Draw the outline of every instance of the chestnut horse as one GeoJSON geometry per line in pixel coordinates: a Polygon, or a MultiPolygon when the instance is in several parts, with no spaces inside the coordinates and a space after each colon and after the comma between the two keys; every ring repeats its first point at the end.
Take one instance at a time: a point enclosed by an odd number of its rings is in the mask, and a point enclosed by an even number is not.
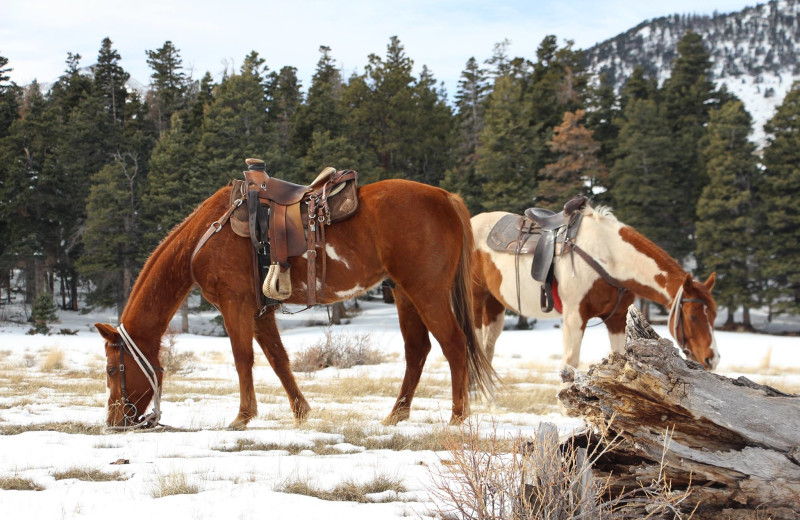
{"type": "MultiPolygon", "coordinates": [[[[327,304],[355,297],[390,277],[394,282],[400,327],[405,343],[406,370],[398,398],[384,423],[394,424],[409,417],[411,404],[430,347],[429,331],[438,342],[450,366],[452,382],[452,423],[459,423],[469,414],[468,381],[485,390],[493,385],[494,374],[475,337],[469,275],[473,244],[468,211],[458,196],[428,185],[402,180],[387,180],[359,187],[359,208],[353,217],[326,228],[327,278],[325,286],[318,289],[317,302],[327,304]]],[[[255,338],[284,387],[296,420],[303,420],[311,410],[295,380],[276,325],[274,309],[260,315],[254,292],[253,256],[251,240],[238,236],[224,224],[192,258],[193,249],[211,224],[229,209],[230,186],[211,196],[165,238],[147,260],[131,292],[118,328],[105,324],[95,324],[106,343],[108,399],[107,424],[114,427],[157,423],[162,375],[158,360],[161,339],[172,317],[196,282],[205,298],[220,310],[231,344],[240,385],[240,406],[231,428],[243,428],[258,413],[252,374],[255,338]],[[155,417],[142,415],[153,399],[155,417]]],[[[292,293],[285,303],[306,303],[306,255],[290,258],[292,293]]],[[[317,254],[318,271],[323,259],[317,254]]]]}
{"type": "MultiPolygon", "coordinates": [[[[587,322],[594,317],[602,317],[609,333],[611,349],[617,352],[624,351],[627,308],[638,295],[666,306],[670,309],[669,324],[670,331],[686,355],[710,369],[715,367],[719,360],[714,337],[713,327],[716,316],[716,304],[710,292],[715,280],[715,273],[704,283],[698,282],[664,251],[631,227],[618,221],[607,207],[593,208],[587,204],[582,210],[583,217],[573,242],[604,270],[602,274],[574,251],[567,252],[558,244],[553,268],[563,321],[563,364],[578,367],[581,343],[587,322]]],[[[558,317],[559,311],[543,312],[540,303],[540,284],[530,275],[533,255],[521,255],[516,260],[514,254],[495,251],[487,247],[487,238],[494,225],[508,213],[492,212],[473,216],[472,223],[476,247],[473,257],[473,294],[476,316],[487,358],[492,359],[496,341],[503,328],[505,307],[527,317],[542,318],[558,317]]]]}

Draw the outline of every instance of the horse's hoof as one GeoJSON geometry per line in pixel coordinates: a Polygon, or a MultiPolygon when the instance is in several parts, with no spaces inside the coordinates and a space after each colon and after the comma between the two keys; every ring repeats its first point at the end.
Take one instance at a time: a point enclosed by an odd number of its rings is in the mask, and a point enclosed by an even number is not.
{"type": "Polygon", "coordinates": [[[300,426],[304,424],[307,420],[311,411],[311,407],[305,400],[296,402],[293,408],[294,419],[293,422],[295,426],[300,426]]]}
{"type": "Polygon", "coordinates": [[[383,426],[393,426],[397,425],[400,421],[407,420],[410,416],[410,411],[407,409],[401,409],[393,412],[382,421],[383,426]]]}
{"type": "Polygon", "coordinates": [[[466,415],[458,415],[454,413],[453,413],[449,422],[450,427],[451,426],[459,426],[463,424],[466,418],[466,415]]]}
{"type": "Polygon", "coordinates": [[[230,424],[228,428],[232,430],[239,430],[239,431],[247,429],[247,425],[250,421],[251,417],[240,413],[234,421],[230,424]]]}

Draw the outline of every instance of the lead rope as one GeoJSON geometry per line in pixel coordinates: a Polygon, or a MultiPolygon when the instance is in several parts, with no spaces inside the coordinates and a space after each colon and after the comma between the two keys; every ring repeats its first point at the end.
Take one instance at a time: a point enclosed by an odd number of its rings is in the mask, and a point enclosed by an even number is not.
{"type": "Polygon", "coordinates": [[[161,391],[156,374],[156,370],[133,340],[122,323],[116,328],[121,337],[131,356],[142,371],[147,379],[154,393],[153,402],[153,411],[149,414],[144,416],[141,421],[131,426],[115,427],[111,427],[108,429],[118,431],[136,429],[153,428],[159,425],[161,414],[160,405],[161,391]]]}

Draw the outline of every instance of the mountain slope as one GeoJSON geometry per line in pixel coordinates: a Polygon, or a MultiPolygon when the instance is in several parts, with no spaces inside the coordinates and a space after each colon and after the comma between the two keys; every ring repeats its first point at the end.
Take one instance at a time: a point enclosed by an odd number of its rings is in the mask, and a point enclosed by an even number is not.
{"type": "Polygon", "coordinates": [[[669,76],[678,41],[689,30],[701,35],[711,56],[712,78],[718,86],[724,85],[742,99],[754,119],[754,141],[764,143],[763,125],[772,115],[795,80],[800,79],[800,20],[800,0],[777,0],[733,13],[708,16],[688,15],[674,15],[646,21],[624,33],[589,48],[586,52],[590,71],[600,75],[605,75],[618,89],[637,65],[643,66],[648,73],[662,82],[669,76]]]}

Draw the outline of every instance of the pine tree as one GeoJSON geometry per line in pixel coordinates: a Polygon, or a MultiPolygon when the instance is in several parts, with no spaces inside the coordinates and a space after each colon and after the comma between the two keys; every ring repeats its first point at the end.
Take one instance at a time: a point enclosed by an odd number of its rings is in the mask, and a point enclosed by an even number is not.
{"type": "Polygon", "coordinates": [[[516,60],[505,75],[495,74],[492,92],[488,96],[485,117],[485,125],[481,133],[477,152],[476,175],[486,180],[483,186],[483,206],[486,211],[504,211],[521,212],[529,206],[536,189],[536,177],[538,156],[534,148],[536,129],[532,124],[531,105],[525,99],[529,78],[528,64],[523,60],[516,60]]]}
{"type": "Polygon", "coordinates": [[[277,73],[270,73],[266,90],[267,102],[267,121],[270,128],[270,134],[275,136],[269,144],[269,148],[264,158],[271,167],[272,174],[288,180],[300,183],[304,183],[312,181],[300,169],[300,161],[293,153],[291,141],[297,117],[297,112],[303,101],[301,86],[294,67],[285,66],[277,73]]]}
{"type": "MultiPolygon", "coordinates": [[[[606,75],[601,75],[599,84],[589,88],[589,97],[587,104],[586,127],[593,131],[593,137],[601,144],[597,157],[604,164],[613,164],[616,142],[619,131],[619,122],[621,111],[618,98],[611,83],[607,80],[606,75]]],[[[605,192],[594,194],[602,200],[606,198],[605,192]]]]}
{"type": "Polygon", "coordinates": [[[478,176],[476,170],[477,152],[481,133],[485,125],[486,98],[488,94],[487,71],[481,68],[473,56],[468,61],[460,79],[455,99],[456,109],[456,124],[458,135],[458,158],[454,167],[446,171],[441,185],[443,188],[461,195],[471,212],[475,214],[483,211],[482,196],[484,178],[478,176]]]}
{"type": "Polygon", "coordinates": [[[12,123],[17,119],[19,110],[19,101],[20,89],[14,82],[10,80],[9,72],[13,70],[8,64],[9,60],[0,54],[0,138],[7,136],[12,123]]]}
{"type": "Polygon", "coordinates": [[[354,134],[352,139],[363,146],[371,155],[381,170],[367,173],[364,180],[369,181],[397,177],[405,177],[407,172],[407,159],[411,156],[407,146],[414,137],[413,119],[414,115],[412,108],[414,79],[412,75],[413,62],[406,54],[403,46],[397,36],[392,36],[388,45],[385,60],[375,54],[370,54],[364,74],[356,81],[351,80],[345,92],[346,102],[350,107],[348,126],[354,134]]]}
{"type": "Polygon", "coordinates": [[[112,41],[107,37],[102,41],[97,60],[97,64],[93,66],[95,91],[103,100],[104,106],[111,121],[122,124],[124,115],[124,107],[127,97],[126,83],[130,76],[119,64],[121,57],[116,49],[112,49],[112,41]]]}
{"type": "Polygon", "coordinates": [[[312,144],[312,135],[317,132],[322,133],[327,132],[331,139],[335,139],[343,134],[344,114],[342,104],[343,79],[340,72],[331,56],[331,48],[326,46],[320,46],[319,51],[321,55],[316,67],[307,96],[306,102],[298,107],[296,121],[292,131],[292,147],[298,157],[305,157],[312,144]]]}
{"type": "Polygon", "coordinates": [[[553,152],[558,154],[558,160],[545,166],[540,172],[541,176],[539,183],[538,195],[536,199],[536,205],[558,211],[568,199],[580,195],[591,197],[595,187],[604,185],[609,173],[597,157],[601,146],[592,137],[593,132],[585,127],[581,122],[585,116],[585,110],[578,110],[574,112],[565,112],[562,124],[554,128],[552,141],[547,142],[553,152]]]}
{"type": "Polygon", "coordinates": [[[95,289],[88,296],[89,305],[115,306],[120,317],[138,271],[141,240],[140,211],[142,183],[142,169],[136,157],[118,155],[113,163],[107,165],[92,176],[92,184],[87,203],[87,218],[84,235],[85,251],[78,264],[81,274],[93,283],[95,289]]]}
{"type": "Polygon", "coordinates": [[[412,75],[413,61],[408,57],[397,36],[390,38],[385,59],[371,53],[364,74],[351,79],[343,93],[343,102],[347,109],[347,125],[350,141],[369,155],[367,162],[377,164],[377,168],[364,175],[365,181],[397,177],[437,184],[449,165],[449,144],[452,134],[452,115],[441,90],[437,88],[431,72],[424,68],[418,81],[412,75]]]}
{"type": "Polygon", "coordinates": [[[716,271],[715,297],[719,306],[728,308],[728,325],[733,325],[733,314],[740,305],[744,310],[744,325],[750,328],[749,309],[755,304],[760,284],[755,257],[761,241],[756,225],[763,217],[760,213],[762,208],[756,206],[752,192],[759,183],[760,175],[755,154],[755,146],[747,139],[751,131],[752,119],[740,101],[727,102],[721,109],[711,111],[706,143],[703,150],[710,182],[704,188],[697,207],[697,257],[699,265],[703,270],[716,271]]]}
{"type": "Polygon", "coordinates": [[[52,295],[47,292],[41,292],[34,301],[31,312],[31,321],[34,325],[28,332],[28,334],[50,334],[50,329],[49,324],[58,321],[57,309],[54,305],[52,295]]]}
{"type": "Polygon", "coordinates": [[[672,136],[663,112],[654,100],[631,98],[623,112],[623,122],[620,128],[617,150],[618,157],[610,171],[610,191],[615,211],[621,221],[634,227],[673,256],[677,248],[675,224],[672,218],[675,210],[673,197],[674,187],[670,184],[677,159],[673,154],[672,136]]]}
{"type": "Polygon", "coordinates": [[[757,196],[763,212],[766,216],[765,228],[760,231],[768,236],[758,252],[764,275],[771,281],[768,297],[774,311],[778,313],[800,313],[800,272],[797,268],[797,260],[800,256],[800,163],[800,82],[795,82],[774,115],[765,126],[765,130],[769,135],[768,144],[763,153],[763,162],[766,169],[757,196]]]}
{"type": "Polygon", "coordinates": [[[56,156],[56,126],[53,114],[36,81],[26,88],[20,110],[20,117],[12,125],[0,148],[0,163],[4,164],[6,172],[3,188],[3,212],[6,223],[7,250],[25,262],[26,286],[26,301],[30,303],[41,291],[53,292],[48,267],[56,262],[58,243],[63,213],[55,209],[69,200],[69,194],[62,191],[64,187],[54,183],[53,160],[56,156]]]}
{"type": "Polygon", "coordinates": [[[705,134],[710,104],[715,95],[713,84],[709,78],[711,67],[708,51],[704,48],[701,36],[690,31],[679,41],[677,48],[678,55],[673,64],[671,76],[665,81],[663,89],[665,113],[668,124],[673,133],[672,143],[681,157],[681,161],[672,172],[674,187],[674,205],[675,232],[679,239],[675,244],[672,253],[678,258],[683,258],[694,249],[694,226],[697,201],[707,181],[707,175],[700,151],[700,144],[705,134]]]}
{"type": "MultiPolygon", "coordinates": [[[[217,87],[213,101],[208,105],[199,147],[200,157],[205,169],[214,176],[214,183],[218,186],[226,185],[232,178],[239,178],[244,167],[244,160],[248,157],[263,157],[270,144],[275,138],[267,119],[267,100],[265,90],[265,74],[267,70],[262,59],[255,52],[251,52],[245,59],[239,74],[233,74],[223,79],[217,87]]],[[[273,171],[273,165],[267,164],[268,173],[273,171]]]]}
{"type": "Polygon", "coordinates": [[[186,106],[189,85],[191,81],[186,75],[183,70],[180,52],[171,41],[167,40],[162,47],[154,51],[146,49],[147,62],[153,71],[151,75],[151,89],[149,93],[149,102],[151,113],[151,117],[155,122],[158,132],[162,133],[169,128],[172,115],[186,106]]]}
{"type": "Polygon", "coordinates": [[[445,172],[453,163],[452,151],[456,136],[456,129],[452,111],[446,101],[446,94],[441,88],[437,88],[437,82],[429,69],[424,65],[414,88],[414,114],[413,125],[411,129],[413,140],[409,148],[410,154],[407,178],[435,186],[440,184],[445,172]]]}

